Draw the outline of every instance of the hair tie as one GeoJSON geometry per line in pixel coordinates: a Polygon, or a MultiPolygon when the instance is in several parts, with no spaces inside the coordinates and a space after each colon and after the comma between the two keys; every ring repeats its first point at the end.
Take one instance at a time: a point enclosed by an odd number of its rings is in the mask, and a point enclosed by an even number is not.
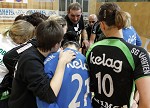
{"type": "Polygon", "coordinates": [[[106,10],[104,10],[104,18],[106,18],[106,10]]]}

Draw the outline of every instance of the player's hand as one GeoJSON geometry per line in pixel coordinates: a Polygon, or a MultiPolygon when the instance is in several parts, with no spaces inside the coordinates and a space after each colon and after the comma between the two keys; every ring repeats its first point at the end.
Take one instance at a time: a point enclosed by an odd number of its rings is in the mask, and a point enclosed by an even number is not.
{"type": "Polygon", "coordinates": [[[83,40],[83,45],[85,45],[86,49],[90,46],[88,45],[90,45],[88,40],[83,40]]]}
{"type": "Polygon", "coordinates": [[[136,101],[134,100],[133,99],[133,103],[131,108],[138,108],[138,105],[136,101]]]}
{"type": "Polygon", "coordinates": [[[59,58],[61,61],[62,62],[66,64],[70,62],[72,62],[70,61],[76,58],[76,57],[75,53],[73,51],[69,50],[65,51],[61,50],[60,53],[59,58]]]}

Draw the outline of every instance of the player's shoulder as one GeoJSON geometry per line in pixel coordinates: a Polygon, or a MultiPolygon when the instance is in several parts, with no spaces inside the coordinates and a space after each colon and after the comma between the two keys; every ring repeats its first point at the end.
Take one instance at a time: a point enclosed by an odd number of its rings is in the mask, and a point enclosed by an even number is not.
{"type": "Polygon", "coordinates": [[[52,53],[48,55],[44,61],[44,65],[49,64],[51,60],[52,62],[54,59],[59,58],[59,52],[54,52],[56,53],[52,53]]]}

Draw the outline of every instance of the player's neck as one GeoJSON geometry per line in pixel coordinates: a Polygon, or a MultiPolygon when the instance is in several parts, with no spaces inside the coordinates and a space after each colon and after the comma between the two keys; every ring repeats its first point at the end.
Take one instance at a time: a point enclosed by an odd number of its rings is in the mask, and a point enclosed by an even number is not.
{"type": "Polygon", "coordinates": [[[40,53],[45,57],[47,57],[50,52],[51,51],[44,52],[42,51],[38,48],[37,48],[40,53]]]}
{"type": "Polygon", "coordinates": [[[121,38],[123,37],[122,34],[122,30],[111,30],[111,31],[107,33],[106,37],[113,37],[111,36],[121,38]]]}
{"type": "Polygon", "coordinates": [[[74,49],[75,50],[79,50],[74,46],[76,45],[71,45],[67,46],[67,48],[74,49]]]}

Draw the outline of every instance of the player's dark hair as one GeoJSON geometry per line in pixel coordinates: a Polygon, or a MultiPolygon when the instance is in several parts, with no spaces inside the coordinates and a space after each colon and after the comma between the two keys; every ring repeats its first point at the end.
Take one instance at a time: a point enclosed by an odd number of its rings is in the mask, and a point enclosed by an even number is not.
{"type": "Polygon", "coordinates": [[[108,3],[103,3],[105,4],[101,5],[99,12],[99,16],[98,17],[99,21],[105,21],[105,23],[109,26],[115,26],[119,29],[123,28],[125,25],[125,21],[123,20],[125,20],[123,16],[122,17],[123,10],[122,12],[120,8],[116,3],[106,2],[108,3]]]}
{"type": "Polygon", "coordinates": [[[79,36],[75,33],[77,32],[71,31],[69,31],[65,33],[63,39],[62,43],[61,41],[61,45],[64,49],[64,47],[67,47],[67,45],[76,44],[74,45],[78,48],[80,48],[80,47],[77,37],[79,36]]]}
{"type": "Polygon", "coordinates": [[[36,35],[38,46],[38,48],[44,52],[50,51],[52,47],[53,47],[58,43],[60,43],[64,35],[64,32],[62,26],[55,21],[49,20],[45,21],[44,21],[40,23],[36,30],[36,35]]]}

